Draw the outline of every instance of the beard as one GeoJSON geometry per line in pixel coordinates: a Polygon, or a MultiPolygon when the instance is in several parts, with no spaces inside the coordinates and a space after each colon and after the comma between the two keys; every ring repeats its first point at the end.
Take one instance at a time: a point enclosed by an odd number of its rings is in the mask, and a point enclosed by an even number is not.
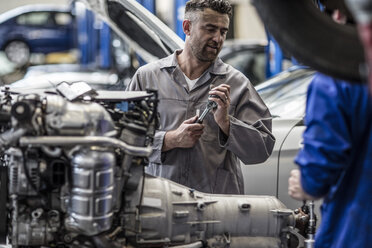
{"type": "Polygon", "coordinates": [[[213,45],[209,44],[202,45],[198,42],[194,42],[191,46],[191,50],[194,56],[199,60],[203,62],[213,62],[217,57],[221,49],[221,48],[214,44],[213,45]]]}

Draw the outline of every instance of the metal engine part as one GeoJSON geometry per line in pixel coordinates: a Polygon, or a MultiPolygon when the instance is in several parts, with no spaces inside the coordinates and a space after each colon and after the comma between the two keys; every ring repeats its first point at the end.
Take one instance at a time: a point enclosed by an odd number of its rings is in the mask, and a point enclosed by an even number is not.
{"type": "Polygon", "coordinates": [[[24,161],[23,155],[21,149],[15,148],[10,148],[5,152],[6,156],[9,160],[8,159],[9,173],[9,194],[14,194],[28,196],[33,196],[37,195],[36,189],[40,188],[40,177],[37,176],[38,170],[38,161],[29,157],[27,161],[24,161]]]}
{"type": "Polygon", "coordinates": [[[36,94],[16,96],[10,103],[8,91],[6,104],[0,105],[4,115],[10,115],[0,122],[0,148],[1,168],[0,197],[5,200],[0,203],[4,213],[0,213],[0,244],[7,243],[14,247],[114,247],[256,247],[298,247],[304,239],[295,229],[296,216],[293,211],[288,209],[273,196],[216,195],[201,193],[165,179],[144,175],[144,168],[147,164],[147,158],[152,152],[152,142],[157,124],[157,95],[152,91],[134,96],[132,91],[130,97],[125,97],[126,92],[115,94],[116,98],[110,98],[108,93],[103,97],[71,102],[58,95],[40,95],[36,94]]]}
{"type": "Polygon", "coordinates": [[[113,216],[113,204],[114,180],[114,167],[116,163],[113,152],[90,149],[80,151],[74,155],[71,164],[71,190],[68,205],[68,214],[65,221],[65,226],[67,230],[75,231],[83,234],[92,236],[107,230],[111,228],[113,216]]]}
{"type": "Polygon", "coordinates": [[[19,209],[16,202],[17,198],[13,196],[11,199],[13,204],[14,210],[18,210],[18,215],[13,215],[12,226],[13,233],[12,234],[12,245],[16,247],[19,245],[36,246],[43,244],[47,244],[53,241],[55,235],[58,231],[61,226],[59,218],[60,218],[58,211],[52,210],[48,212],[44,212],[43,208],[38,208],[30,212],[31,209],[26,209],[23,207],[21,208],[27,212],[19,211],[22,209],[19,209]]]}
{"type": "Polygon", "coordinates": [[[65,99],[59,96],[55,96],[51,95],[46,100],[46,115],[45,120],[47,132],[50,135],[73,135],[77,136],[90,135],[104,135],[106,133],[114,130],[114,125],[109,115],[99,103],[89,102],[69,102],[65,99]]]}
{"type": "MultiPolygon", "coordinates": [[[[207,247],[280,247],[287,242],[285,229],[296,224],[293,212],[285,207],[279,200],[272,196],[216,195],[202,193],[162,178],[146,176],[145,181],[141,206],[136,215],[126,214],[125,230],[136,230],[136,219],[140,222],[141,229],[136,232],[126,231],[126,236],[137,248],[151,244],[163,247],[170,245],[177,245],[193,243],[203,241],[207,247]]],[[[134,204],[138,202],[130,201],[134,204]]]]}

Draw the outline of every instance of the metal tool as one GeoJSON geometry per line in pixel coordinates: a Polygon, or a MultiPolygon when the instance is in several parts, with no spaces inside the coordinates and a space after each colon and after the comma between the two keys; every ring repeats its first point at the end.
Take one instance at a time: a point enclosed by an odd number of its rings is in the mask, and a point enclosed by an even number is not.
{"type": "MultiPolygon", "coordinates": [[[[217,108],[217,103],[213,101],[209,100],[205,109],[199,117],[195,122],[195,123],[199,123],[201,124],[208,113],[212,110],[216,108],[217,108]]],[[[214,95],[210,95],[210,97],[220,98],[218,97],[220,96],[214,95]]]]}
{"type": "Polygon", "coordinates": [[[305,248],[314,248],[315,244],[315,240],[316,224],[316,217],[314,211],[314,201],[310,201],[309,206],[309,224],[307,230],[307,240],[306,238],[304,242],[305,244],[305,248]]]}

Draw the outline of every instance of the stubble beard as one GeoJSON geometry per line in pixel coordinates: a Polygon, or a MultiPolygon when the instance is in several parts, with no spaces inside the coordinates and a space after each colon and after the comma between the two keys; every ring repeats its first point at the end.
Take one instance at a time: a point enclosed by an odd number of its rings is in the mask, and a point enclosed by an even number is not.
{"type": "Polygon", "coordinates": [[[219,50],[216,51],[216,53],[211,52],[207,51],[207,45],[205,45],[201,48],[197,45],[193,45],[192,44],[191,49],[195,57],[199,60],[203,62],[213,62],[217,57],[219,53],[219,50]]]}

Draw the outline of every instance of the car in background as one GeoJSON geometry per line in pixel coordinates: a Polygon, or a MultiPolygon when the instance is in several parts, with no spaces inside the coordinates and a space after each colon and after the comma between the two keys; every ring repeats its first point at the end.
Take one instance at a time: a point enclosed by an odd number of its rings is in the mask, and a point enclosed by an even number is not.
{"type": "MultiPolygon", "coordinates": [[[[274,195],[286,205],[289,209],[295,209],[301,206],[303,203],[293,199],[288,195],[288,181],[291,170],[298,167],[294,162],[295,157],[302,147],[302,135],[305,129],[304,118],[305,114],[307,90],[310,83],[314,76],[315,71],[307,67],[301,66],[293,66],[257,86],[256,89],[259,94],[268,107],[273,117],[272,122],[272,132],[276,139],[276,142],[272,153],[268,160],[263,163],[252,165],[246,165],[242,164],[242,168],[245,185],[245,194],[266,195],[274,195]]],[[[316,201],[316,214],[320,217],[319,207],[320,201],[316,201]]]]}
{"type": "Polygon", "coordinates": [[[25,78],[21,80],[9,85],[10,89],[14,92],[20,92],[24,89],[50,89],[55,87],[55,85],[63,81],[72,82],[81,81],[85,81],[96,89],[123,90],[133,74],[136,68],[142,63],[148,63],[172,54],[175,50],[180,49],[184,46],[184,41],[178,36],[167,26],[141,5],[134,0],[124,0],[122,1],[107,1],[107,5],[88,5],[95,1],[87,1],[85,5],[92,9],[102,20],[108,24],[114,33],[112,42],[121,49],[124,45],[128,53],[125,54],[125,62],[121,62],[123,67],[130,67],[124,72],[118,73],[114,71],[97,70],[97,73],[92,73],[92,69],[85,66],[73,65],[46,65],[31,67],[26,74],[25,78]],[[105,6],[109,9],[101,9],[105,6]]]}
{"type": "MultiPolygon", "coordinates": [[[[267,79],[267,64],[270,57],[268,53],[269,53],[269,48],[267,40],[247,40],[231,39],[225,41],[222,49],[219,56],[226,63],[231,65],[235,68],[242,72],[251,82],[255,86],[263,82],[267,79]]],[[[282,66],[283,70],[287,69],[294,64],[292,62],[290,58],[284,54],[284,57],[282,61],[282,66]]]]}
{"type": "Polygon", "coordinates": [[[267,41],[263,40],[236,40],[232,39],[230,40],[226,40],[220,53],[219,56],[224,62],[231,65],[240,71],[250,80],[253,85],[256,85],[262,82],[266,79],[266,59],[267,41]]]}
{"type": "Polygon", "coordinates": [[[41,53],[45,54],[53,52],[66,51],[76,47],[76,43],[74,17],[70,7],[59,5],[34,4],[19,7],[8,11],[0,15],[0,50],[4,51],[9,60],[18,66],[24,66],[29,60],[31,53],[41,53]]]}

